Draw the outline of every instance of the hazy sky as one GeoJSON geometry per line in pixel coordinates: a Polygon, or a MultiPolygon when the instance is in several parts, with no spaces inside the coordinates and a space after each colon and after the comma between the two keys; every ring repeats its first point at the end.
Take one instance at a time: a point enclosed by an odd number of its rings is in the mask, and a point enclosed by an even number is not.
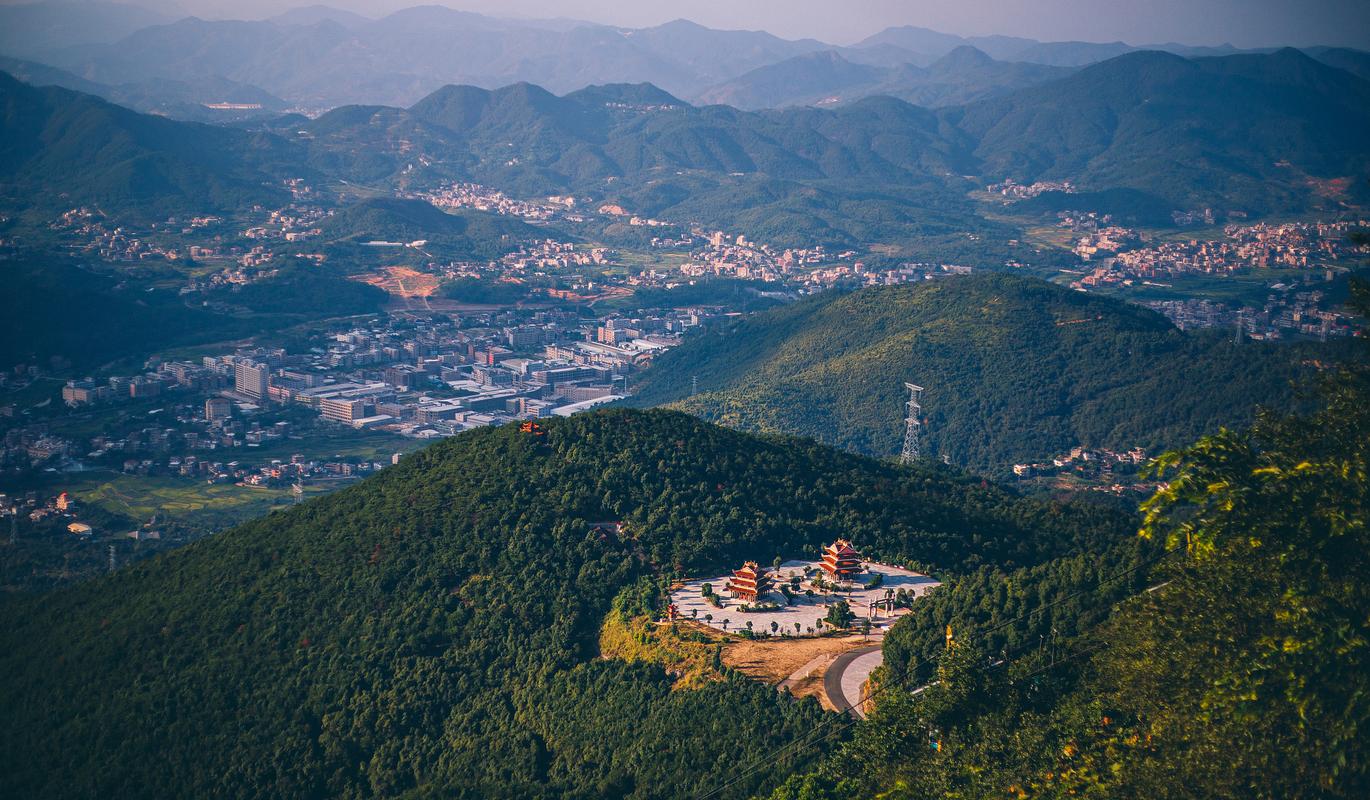
{"type": "MultiPolygon", "coordinates": [[[[849,44],[891,25],[911,24],[964,35],[1004,33],[1045,40],[1127,41],[1130,45],[1174,41],[1189,44],[1233,44],[1240,47],[1324,44],[1370,48],[1370,0],[407,0],[333,0],[327,4],[373,16],[425,2],[506,16],[566,17],[633,27],[652,25],[683,17],[711,27],[761,29],[789,38],[810,37],[837,44],[849,44]]],[[[177,8],[206,17],[252,18],[271,15],[287,8],[311,4],[312,0],[123,0],[135,4],[177,8]]]]}

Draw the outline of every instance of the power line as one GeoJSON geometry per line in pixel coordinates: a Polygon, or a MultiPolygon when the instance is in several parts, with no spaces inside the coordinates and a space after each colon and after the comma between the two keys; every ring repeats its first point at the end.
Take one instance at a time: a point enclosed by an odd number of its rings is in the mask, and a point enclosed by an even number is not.
{"type": "MultiPolygon", "coordinates": [[[[764,756],[745,771],[705,794],[698,796],[698,800],[710,800],[770,764],[776,763],[788,756],[801,752],[834,732],[840,734],[860,722],[860,718],[852,718],[831,732],[824,732],[822,728],[843,717],[833,716],[815,726],[813,734],[783,747],[772,756],[764,756]]],[[[1036,614],[1083,595],[1098,591],[1108,584],[1132,574],[1143,568],[1156,563],[1180,550],[1179,545],[1163,550],[1158,554],[1127,569],[1103,579],[1092,589],[1077,591],[1038,607],[977,634],[984,636],[1030,618],[1036,614]]],[[[862,703],[868,703],[880,694],[900,686],[916,675],[919,669],[934,662],[937,656],[928,656],[906,671],[903,679],[890,681],[876,688],[862,703]]],[[[1056,663],[1062,663],[1080,654],[1077,653],[1056,663]]],[[[1019,655],[1028,648],[1020,648],[1014,655],[1019,655]]],[[[1007,656],[999,665],[1008,663],[1007,656]]],[[[1030,673],[1027,678],[1037,673],[1030,673]]]]}

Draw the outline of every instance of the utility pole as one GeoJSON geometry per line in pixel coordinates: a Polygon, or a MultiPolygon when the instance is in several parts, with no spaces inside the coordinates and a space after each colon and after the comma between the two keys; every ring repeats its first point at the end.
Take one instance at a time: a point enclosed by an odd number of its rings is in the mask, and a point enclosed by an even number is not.
{"type": "Polygon", "coordinates": [[[921,458],[921,395],[924,388],[911,383],[904,383],[910,394],[906,407],[906,427],[904,440],[900,458],[901,464],[909,464],[921,458]]]}

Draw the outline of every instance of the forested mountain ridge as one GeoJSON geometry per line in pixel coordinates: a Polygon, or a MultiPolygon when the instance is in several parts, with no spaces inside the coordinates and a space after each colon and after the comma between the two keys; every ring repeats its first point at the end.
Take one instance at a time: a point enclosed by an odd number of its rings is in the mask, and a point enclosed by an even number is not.
{"type": "MultiPolygon", "coordinates": [[[[875,712],[816,769],[793,775],[772,795],[773,800],[842,800],[875,796],[903,800],[933,796],[1295,798],[1361,798],[1370,790],[1365,730],[1370,711],[1367,681],[1370,643],[1364,634],[1370,599],[1364,580],[1370,513],[1370,354],[1362,345],[1319,384],[1317,410],[1305,416],[1266,414],[1248,430],[1225,430],[1161,457],[1154,470],[1166,482],[1145,504],[1139,541],[1004,574],[989,569],[947,587],[894,626],[886,641],[886,668],[877,680],[875,712]]],[[[1355,305],[1370,310],[1370,290],[1354,287],[1355,305]]]]}
{"type": "MultiPolygon", "coordinates": [[[[0,688],[0,791],[23,797],[187,795],[393,796],[414,793],[464,797],[676,797],[704,783],[722,783],[750,754],[794,742],[823,716],[816,706],[741,679],[677,693],[663,668],[595,659],[598,628],[615,595],[644,579],[785,553],[803,554],[839,533],[857,539],[874,556],[920,562],[953,572],[1038,565],[1068,553],[1099,550],[1127,537],[1131,520],[1105,508],[1025,500],[975,479],[936,469],[899,468],[792,439],[763,439],[719,428],[675,412],[613,410],[545,422],[545,437],[520,432],[517,426],[477,430],[431,446],[368,481],[69,589],[0,604],[0,664],[8,678],[0,688]],[[589,527],[604,518],[624,521],[622,538],[589,527]]],[[[729,794],[743,797],[784,779],[780,770],[751,775],[729,794]]]]}
{"type": "MultiPolygon", "coordinates": [[[[1364,177],[1370,173],[1370,148],[1354,132],[1365,128],[1370,82],[1289,49],[1275,53],[1187,59],[1165,53],[1139,52],[1092,65],[1065,77],[934,112],[890,97],[869,97],[844,106],[749,112],[722,106],[693,107],[659,91],[651,100],[607,97],[594,89],[559,97],[537,87],[522,84],[495,90],[447,86],[407,110],[386,111],[396,119],[382,130],[428,126],[402,141],[419,144],[419,151],[394,159],[391,180],[422,154],[431,168],[530,195],[571,191],[599,196],[642,214],[744,228],[757,240],[850,245],[963,237],[967,229],[995,230],[965,197],[980,181],[1070,179],[1084,191],[1130,190],[1169,210],[1205,207],[1251,215],[1341,208],[1364,201],[1364,177]]],[[[386,152],[386,137],[361,138],[376,122],[368,116],[362,125],[315,124],[310,151],[321,153],[367,141],[376,152],[386,152]]],[[[823,63],[823,55],[811,55],[803,63],[823,63]]],[[[406,170],[403,181],[423,179],[406,170]]]]}
{"type": "Polygon", "coordinates": [[[1271,54],[1190,59],[1159,52],[1132,53],[1092,66],[1060,80],[972,104],[949,112],[949,120],[975,140],[975,154],[985,174],[1012,177],[1021,181],[1069,178],[1088,188],[1134,188],[1188,207],[1211,205],[1260,214],[1298,206],[1308,177],[1356,176],[1351,191],[1363,202],[1370,150],[1360,132],[1370,125],[1370,83],[1348,72],[1323,64],[1290,47],[1271,54]]]}
{"type": "MultiPolygon", "coordinates": [[[[725,106],[694,107],[648,84],[597,86],[560,96],[526,82],[491,91],[469,86],[444,86],[408,108],[342,105],[311,121],[292,115],[235,130],[141,115],[67,90],[0,81],[5,104],[3,160],[15,198],[45,203],[64,190],[72,199],[147,212],[185,208],[224,209],[279,199],[281,177],[342,180],[385,189],[424,190],[452,181],[475,181],[523,198],[572,193],[662,219],[732,229],[773,245],[886,246],[902,253],[928,249],[947,262],[998,266],[1010,258],[1042,267],[1070,257],[1062,251],[1005,244],[1023,238],[1012,226],[985,216],[968,194],[992,180],[1070,179],[1087,192],[1126,190],[1137,194],[1148,208],[1246,213],[1341,211],[1365,200],[1370,150],[1356,132],[1370,124],[1370,82],[1292,51],[1188,60],[1164,53],[1135,53],[1085,68],[1067,77],[978,102],[933,111],[890,97],[868,97],[835,108],[748,112],[725,106]]],[[[957,62],[984,60],[952,53],[957,62]]]]}
{"type": "Polygon", "coordinates": [[[289,195],[281,184],[281,177],[302,172],[294,160],[300,152],[276,136],[144,115],[91,96],[55,87],[34,88],[0,72],[0,179],[3,183],[0,199],[17,206],[35,205],[61,211],[83,203],[102,207],[109,212],[152,220],[170,213],[206,213],[233,210],[255,203],[283,202],[289,195]]]}
{"type": "Polygon", "coordinates": [[[1079,446],[1118,448],[1174,446],[1223,426],[1249,421],[1257,404],[1283,405],[1291,399],[1305,353],[1300,347],[1254,343],[1236,345],[1217,332],[1181,333],[1156,312],[1108,298],[1076,292],[1035,279],[986,273],[902,286],[826,294],[736,321],[726,328],[700,334],[658,358],[638,386],[635,403],[670,403],[710,420],[747,429],[795,433],[875,456],[897,455],[902,439],[906,380],[924,386],[924,452],[969,469],[1005,476],[1013,463],[1046,459],[1079,446]],[[689,397],[695,378],[700,394],[689,397]]]}

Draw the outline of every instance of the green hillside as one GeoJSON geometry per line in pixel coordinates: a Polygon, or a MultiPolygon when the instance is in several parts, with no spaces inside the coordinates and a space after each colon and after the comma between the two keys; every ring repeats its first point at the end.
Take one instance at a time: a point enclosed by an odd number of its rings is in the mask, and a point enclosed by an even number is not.
{"type": "Polygon", "coordinates": [[[1370,151],[1361,132],[1370,124],[1370,83],[1288,47],[1273,54],[1190,59],[1159,52],[1136,52],[1090,67],[1060,80],[949,111],[948,118],[974,139],[983,174],[1026,180],[1069,178],[1091,190],[1129,188],[1162,197],[1179,209],[1210,206],[1259,214],[1303,209],[1320,201],[1308,194],[1307,178],[1352,177],[1357,200],[1365,201],[1364,178],[1370,170],[1370,151]]]}
{"type": "Polygon", "coordinates": [[[36,206],[48,210],[64,210],[80,204],[96,205],[110,215],[121,214],[151,221],[172,213],[201,213],[236,210],[255,203],[285,202],[290,197],[279,180],[286,175],[307,176],[295,161],[302,153],[274,136],[171,120],[135,112],[88,95],[54,87],[34,88],[0,72],[0,185],[0,201],[21,207],[36,206]]]}
{"type": "Polygon", "coordinates": [[[430,250],[439,249],[447,256],[470,258],[493,258],[516,249],[520,244],[537,239],[553,238],[562,239],[564,235],[552,229],[534,227],[516,218],[468,210],[446,212],[423,200],[391,198],[371,198],[345,207],[324,221],[323,229],[326,237],[360,243],[374,240],[407,242],[426,239],[430,250]]]}
{"type": "Polygon", "coordinates": [[[1250,421],[1256,403],[1285,404],[1293,395],[1289,382],[1300,379],[1301,348],[1247,343],[1237,346],[1220,332],[1183,333],[1147,309],[1029,279],[999,274],[979,274],[920,284],[827,294],[751,317],[698,336],[658,358],[639,386],[639,404],[671,403],[707,419],[748,429],[794,433],[878,457],[898,454],[902,438],[906,381],[924,386],[925,452],[969,469],[1003,475],[1013,463],[1049,458],[1077,445],[1117,448],[1175,446],[1224,425],[1250,421]],[[696,376],[700,395],[688,397],[696,376]]]}
{"type": "MultiPolygon", "coordinates": [[[[596,659],[597,631],[615,596],[654,576],[806,551],[842,532],[875,556],[913,560],[956,572],[1030,567],[1070,553],[1100,551],[1129,536],[1130,520],[1100,508],[1031,501],[941,470],[897,468],[797,440],[760,439],[670,412],[617,410],[548,421],[545,439],[520,433],[517,426],[482,429],[433,445],[360,484],[68,589],[0,604],[0,713],[0,794],[13,797],[216,796],[675,797],[738,776],[741,762],[794,741],[825,717],[812,701],[798,702],[738,677],[697,691],[670,691],[673,678],[660,667],[596,659]],[[600,535],[589,522],[624,520],[623,536],[600,535]]],[[[781,782],[786,771],[772,768],[745,776],[724,796],[743,797],[781,782]]]]}
{"type": "MultiPolygon", "coordinates": [[[[1370,514],[1370,375],[1363,360],[1322,385],[1319,411],[1306,417],[1264,416],[1249,430],[1217,434],[1164,457],[1159,474],[1169,485],[1146,503],[1142,539],[1012,572],[985,569],[945,587],[897,624],[887,637],[873,714],[813,770],[800,769],[772,794],[773,800],[913,799],[930,797],[1103,798],[1361,798],[1370,793],[1366,727],[1370,714],[1370,643],[1364,633],[1370,598],[1364,579],[1370,514]]],[[[762,755],[754,763],[771,767],[778,759],[762,755]]],[[[815,747],[790,753],[802,760],[815,747]]]]}

